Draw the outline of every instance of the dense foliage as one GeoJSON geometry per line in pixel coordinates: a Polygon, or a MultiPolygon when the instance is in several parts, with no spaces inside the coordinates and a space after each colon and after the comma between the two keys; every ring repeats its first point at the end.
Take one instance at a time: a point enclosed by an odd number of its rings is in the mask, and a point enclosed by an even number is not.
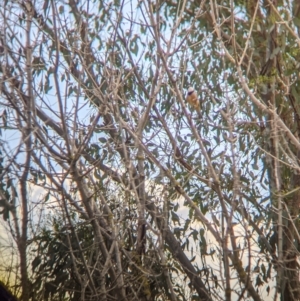
{"type": "Polygon", "coordinates": [[[300,18],[300,5],[295,1],[264,0],[260,1],[101,1],[93,0],[79,1],[29,0],[25,1],[4,1],[0,9],[1,27],[0,44],[1,108],[0,206],[3,223],[18,252],[18,259],[0,263],[3,271],[13,264],[19,270],[15,286],[22,300],[259,300],[265,299],[300,300],[299,265],[299,205],[300,108],[299,104],[300,18]],[[185,98],[189,86],[194,87],[199,99],[199,109],[189,105],[185,98]]]}

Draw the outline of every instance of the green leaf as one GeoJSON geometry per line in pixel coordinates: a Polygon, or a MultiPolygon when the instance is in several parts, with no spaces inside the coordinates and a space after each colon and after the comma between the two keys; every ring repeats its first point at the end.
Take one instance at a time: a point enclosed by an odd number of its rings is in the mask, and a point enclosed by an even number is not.
{"type": "Polygon", "coordinates": [[[190,262],[192,262],[196,259],[196,255],[194,256],[190,259],[190,262]]]}
{"type": "Polygon", "coordinates": [[[173,211],[171,211],[172,220],[175,224],[177,222],[180,226],[180,219],[178,215],[173,211]]]}
{"type": "Polygon", "coordinates": [[[300,18],[296,17],[292,19],[294,20],[293,21],[296,26],[300,27],[300,18]]]}
{"type": "Polygon", "coordinates": [[[205,231],[202,227],[199,231],[199,233],[202,239],[204,237],[205,231]]]}
{"type": "Polygon", "coordinates": [[[264,283],[261,279],[259,275],[258,275],[256,279],[256,281],[255,285],[258,286],[258,287],[263,285],[264,283]]]}
{"type": "Polygon", "coordinates": [[[47,202],[49,200],[50,196],[50,192],[48,192],[45,197],[44,200],[44,202],[47,202]]]}
{"type": "Polygon", "coordinates": [[[59,7],[59,14],[63,14],[64,12],[64,7],[65,6],[61,5],[59,7]]]}
{"type": "Polygon", "coordinates": [[[36,267],[37,269],[37,265],[38,267],[42,261],[40,256],[39,255],[35,257],[31,264],[32,266],[32,271],[34,274],[36,267]]]}

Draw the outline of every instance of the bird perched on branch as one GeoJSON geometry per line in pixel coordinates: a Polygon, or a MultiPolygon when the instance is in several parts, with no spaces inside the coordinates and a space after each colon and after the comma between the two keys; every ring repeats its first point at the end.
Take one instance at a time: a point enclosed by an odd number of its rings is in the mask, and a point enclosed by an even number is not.
{"type": "Polygon", "coordinates": [[[193,87],[189,87],[188,90],[187,98],[186,99],[189,104],[198,112],[200,112],[200,103],[198,99],[197,94],[193,87]]]}

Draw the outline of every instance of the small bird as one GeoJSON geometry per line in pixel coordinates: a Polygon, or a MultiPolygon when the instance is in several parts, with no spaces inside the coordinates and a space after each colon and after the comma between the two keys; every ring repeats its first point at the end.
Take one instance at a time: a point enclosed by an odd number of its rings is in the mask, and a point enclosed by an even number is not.
{"type": "Polygon", "coordinates": [[[200,112],[200,104],[198,99],[197,94],[193,87],[189,87],[188,90],[187,99],[186,99],[189,104],[198,112],[200,112]]]}

